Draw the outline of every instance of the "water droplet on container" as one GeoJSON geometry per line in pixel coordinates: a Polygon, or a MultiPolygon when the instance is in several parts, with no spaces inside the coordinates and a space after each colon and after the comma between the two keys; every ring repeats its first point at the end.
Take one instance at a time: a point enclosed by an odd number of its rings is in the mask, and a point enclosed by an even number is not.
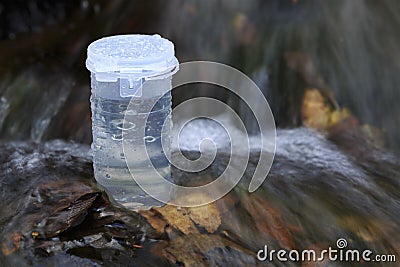
{"type": "Polygon", "coordinates": [[[145,142],[150,143],[154,142],[155,140],[156,142],[156,138],[152,136],[145,136],[144,138],[145,142]]]}
{"type": "Polygon", "coordinates": [[[108,174],[105,175],[106,179],[111,179],[111,176],[108,174]]]}
{"type": "Polygon", "coordinates": [[[138,114],[136,110],[131,109],[127,109],[129,110],[126,110],[125,115],[129,115],[127,116],[132,115],[137,115],[138,114]]]}
{"type": "Polygon", "coordinates": [[[113,134],[111,138],[113,139],[111,140],[120,141],[122,140],[122,135],[120,134],[113,134]]]}
{"type": "Polygon", "coordinates": [[[120,122],[117,126],[117,129],[124,130],[131,130],[135,128],[137,126],[134,123],[130,122],[125,122],[125,124],[121,122],[121,124],[120,122]]]}

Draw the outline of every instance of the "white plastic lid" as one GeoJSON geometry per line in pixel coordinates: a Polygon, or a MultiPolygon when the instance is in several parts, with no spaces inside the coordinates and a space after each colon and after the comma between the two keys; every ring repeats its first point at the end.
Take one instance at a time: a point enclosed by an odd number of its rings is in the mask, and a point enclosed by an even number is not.
{"type": "Polygon", "coordinates": [[[138,79],[167,74],[173,74],[178,67],[178,61],[174,55],[174,47],[173,43],[157,34],[153,35],[145,35],[134,34],[130,35],[119,35],[107,37],[97,40],[90,44],[87,50],[87,55],[86,66],[88,70],[101,76],[113,79],[119,78],[134,79],[138,79]]]}

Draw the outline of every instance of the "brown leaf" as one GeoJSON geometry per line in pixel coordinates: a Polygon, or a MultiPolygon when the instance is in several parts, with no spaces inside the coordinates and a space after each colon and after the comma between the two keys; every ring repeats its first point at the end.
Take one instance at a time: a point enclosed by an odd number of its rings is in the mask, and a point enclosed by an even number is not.
{"type": "Polygon", "coordinates": [[[69,204],[67,207],[62,207],[54,212],[53,214],[44,220],[44,224],[43,228],[39,232],[39,236],[43,238],[52,237],[69,228],[75,226],[80,223],[87,214],[87,210],[93,203],[99,194],[100,193],[94,192],[96,193],[89,193],[82,196],[78,199],[69,204]]]}
{"type": "Polygon", "coordinates": [[[209,233],[213,233],[217,230],[221,223],[221,217],[216,205],[215,202],[214,202],[207,205],[201,206],[199,207],[189,208],[189,215],[193,222],[200,226],[205,228],[209,233]]]}
{"type": "MultiPolygon", "coordinates": [[[[164,233],[167,225],[169,225],[186,235],[191,234],[199,233],[197,226],[205,228],[207,232],[214,233],[218,228],[221,223],[221,216],[215,203],[211,203],[200,207],[182,208],[170,205],[166,205],[162,207],[139,211],[142,216],[145,217],[155,230],[160,234],[164,233]]],[[[194,200],[192,195],[188,201],[194,200]]],[[[201,195],[196,197],[202,197],[201,195]]]]}
{"type": "MultiPolygon", "coordinates": [[[[165,225],[168,224],[182,232],[182,233],[186,235],[192,233],[199,233],[197,229],[191,220],[188,214],[188,210],[185,208],[179,208],[175,206],[169,205],[165,205],[165,206],[158,208],[153,208],[153,210],[157,212],[162,216],[166,223],[165,225]]],[[[150,222],[149,220],[150,224],[153,224],[150,222]]]]}
{"type": "Polygon", "coordinates": [[[140,215],[144,217],[147,221],[157,232],[160,235],[164,234],[164,230],[166,226],[168,223],[158,211],[153,208],[149,210],[140,210],[138,211],[140,215]]]}

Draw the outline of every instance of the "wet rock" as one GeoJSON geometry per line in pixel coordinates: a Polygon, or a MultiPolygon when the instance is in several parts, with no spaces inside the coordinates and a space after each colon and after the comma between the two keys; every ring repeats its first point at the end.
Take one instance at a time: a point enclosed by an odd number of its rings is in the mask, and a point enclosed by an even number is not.
{"type": "MultiPolygon", "coordinates": [[[[335,145],[319,134],[306,128],[278,131],[276,158],[268,178],[255,193],[249,194],[247,188],[258,159],[258,150],[251,151],[250,160],[242,180],[229,194],[216,202],[199,208],[183,208],[168,206],[137,212],[127,210],[112,202],[94,181],[89,146],[59,141],[40,143],[25,142],[0,144],[0,175],[2,208],[0,212],[0,257],[4,266],[100,266],[166,266],[170,265],[203,266],[216,265],[249,266],[266,263],[257,261],[256,253],[266,245],[271,249],[300,250],[314,248],[319,251],[335,245],[338,238],[346,238],[349,248],[360,249],[368,248],[376,253],[399,255],[400,226],[399,161],[394,156],[380,150],[370,150],[369,156],[357,157],[343,149],[344,142],[335,145]]],[[[173,177],[181,181],[209,181],[211,177],[216,177],[229,160],[229,155],[222,151],[210,167],[199,173],[186,173],[173,168],[173,177]]],[[[198,156],[198,152],[186,151],[188,158],[198,156]]],[[[190,198],[204,197],[198,194],[190,198]]]]}
{"type": "Polygon", "coordinates": [[[1,144],[2,150],[6,153],[2,154],[1,199],[5,207],[0,214],[2,239],[1,246],[2,255],[7,257],[6,263],[12,264],[18,262],[20,266],[24,266],[37,259],[41,259],[37,266],[46,266],[59,261],[66,265],[74,261],[75,257],[70,258],[70,255],[91,259],[93,264],[101,258],[101,262],[131,262],[136,253],[134,245],[158,236],[141,216],[123,208],[112,204],[105,193],[97,187],[93,178],[91,158],[89,151],[89,147],[81,145],[59,141],[52,141],[44,144],[26,143],[13,143],[1,144]],[[42,257],[48,257],[47,261],[42,257]]]}

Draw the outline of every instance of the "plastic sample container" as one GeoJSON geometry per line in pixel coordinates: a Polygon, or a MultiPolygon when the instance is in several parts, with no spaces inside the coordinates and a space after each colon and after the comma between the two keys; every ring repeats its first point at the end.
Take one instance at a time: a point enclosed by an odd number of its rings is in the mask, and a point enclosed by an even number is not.
{"type": "Polygon", "coordinates": [[[178,62],[174,55],[174,44],[158,35],[118,35],[100,39],[90,44],[87,51],[86,66],[91,73],[91,100],[93,141],[92,145],[94,172],[96,181],[105,188],[115,201],[130,209],[146,208],[163,204],[149,196],[137,185],[132,175],[141,175],[156,189],[163,190],[162,185],[156,182],[152,183],[152,177],[147,168],[155,168],[166,179],[170,179],[170,164],[168,160],[170,153],[170,146],[169,142],[162,144],[161,137],[167,141],[171,130],[171,120],[170,116],[171,108],[171,78],[178,68],[178,62]],[[149,157],[153,166],[143,164],[143,157],[149,157]],[[130,116],[129,123],[124,123],[124,117],[128,111],[130,116]],[[123,140],[124,132],[129,131],[130,140],[123,140]],[[143,137],[147,150],[139,149],[143,137]],[[123,149],[122,141],[129,144],[129,149],[123,149]],[[124,153],[132,153],[129,157],[124,153]],[[127,164],[127,158],[132,161],[127,164]],[[145,136],[141,137],[143,131],[145,136]]]}

